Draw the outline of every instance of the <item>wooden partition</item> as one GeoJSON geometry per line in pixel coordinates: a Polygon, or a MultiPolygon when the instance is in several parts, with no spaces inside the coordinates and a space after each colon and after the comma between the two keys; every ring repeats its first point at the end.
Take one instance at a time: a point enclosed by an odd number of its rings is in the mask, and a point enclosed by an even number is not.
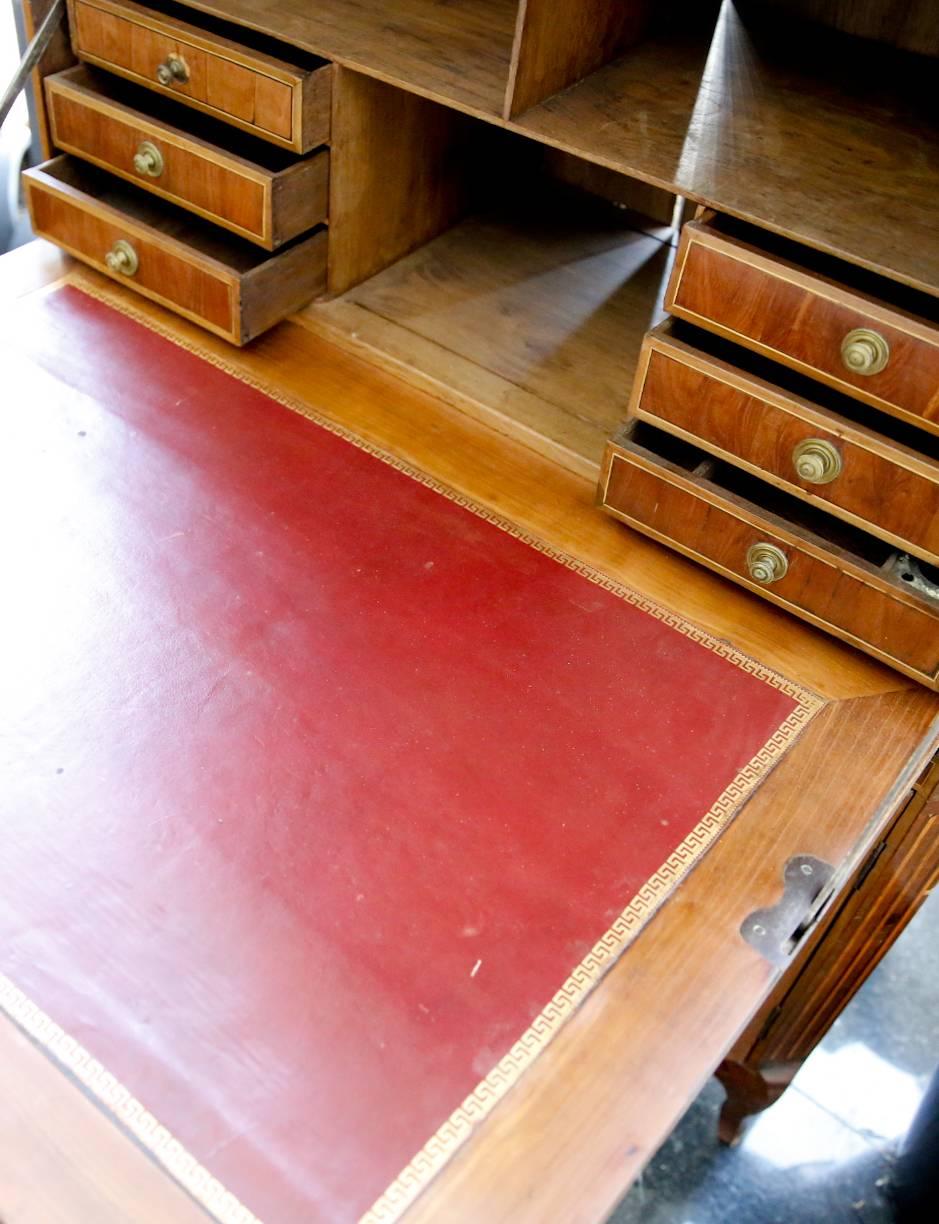
{"type": "Polygon", "coordinates": [[[612,59],[623,49],[641,36],[650,6],[649,0],[520,0],[504,117],[512,118],[579,80],[612,59]]]}
{"type": "Polygon", "coordinates": [[[338,67],[334,79],[330,196],[329,293],[337,294],[364,280],[443,231],[466,211],[469,193],[473,122],[462,114],[359,73],[338,67]]]}

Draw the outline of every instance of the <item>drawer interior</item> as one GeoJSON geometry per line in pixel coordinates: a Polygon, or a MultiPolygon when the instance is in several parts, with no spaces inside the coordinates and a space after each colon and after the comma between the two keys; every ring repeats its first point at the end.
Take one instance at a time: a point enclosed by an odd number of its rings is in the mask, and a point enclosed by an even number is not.
{"type": "Polygon", "coordinates": [[[297,155],[176,101],[170,97],[150,90],[107,72],[85,65],[80,65],[48,79],[73,86],[83,94],[90,94],[136,111],[144,117],[156,120],[178,129],[182,135],[196,137],[271,174],[280,173],[303,159],[297,155]]]}
{"type": "MultiPolygon", "coordinates": [[[[819,546],[845,554],[846,559],[865,568],[877,570],[885,580],[910,593],[909,586],[894,574],[891,567],[899,551],[895,547],[732,465],[716,458],[682,439],[666,433],[643,421],[633,421],[621,435],[622,439],[652,457],[664,461],[699,484],[706,485],[784,531],[790,532],[793,528],[819,546]]],[[[939,569],[920,561],[919,568],[929,582],[939,585],[939,569]]],[[[939,611],[939,600],[923,598],[930,610],[939,611]]]]}
{"type": "Polygon", "coordinates": [[[223,264],[234,274],[242,275],[282,255],[292,247],[308,239],[308,233],[279,248],[275,255],[198,219],[182,209],[153,197],[94,167],[68,157],[60,157],[39,168],[44,175],[119,211],[126,216],[190,247],[202,254],[223,264]]]}

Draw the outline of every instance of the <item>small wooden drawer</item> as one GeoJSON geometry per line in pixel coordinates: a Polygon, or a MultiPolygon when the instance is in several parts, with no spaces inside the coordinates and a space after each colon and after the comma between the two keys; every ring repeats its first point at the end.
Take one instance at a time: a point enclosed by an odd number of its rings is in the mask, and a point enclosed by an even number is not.
{"type": "Polygon", "coordinates": [[[110,75],[80,66],[46,78],[47,109],[55,145],[216,223],[270,250],[327,220],[329,153],[325,148],[303,159],[163,100],[110,75]]]}
{"type": "Polygon", "coordinates": [[[23,173],[33,230],[106,274],[235,343],[242,345],[325,290],[327,230],[320,229],[271,255],[188,215],[65,155],[23,173]]]}
{"type": "Polygon", "coordinates": [[[616,517],[816,625],[857,646],[934,689],[939,688],[939,601],[906,585],[890,568],[896,550],[867,534],[838,521],[743,472],[706,456],[702,451],[637,421],[608,447],[600,488],[602,506],[616,517]]]}
{"type": "Polygon", "coordinates": [[[752,244],[750,228],[722,219],[712,223],[699,221],[685,225],[665,304],[668,311],[831,385],[870,405],[939,433],[939,329],[936,304],[932,299],[822,256],[813,257],[793,243],[761,237],[762,248],[752,244]],[[873,295],[871,288],[891,298],[873,295]]]}
{"type": "Polygon", "coordinates": [[[760,475],[805,500],[824,505],[829,511],[934,564],[939,564],[939,441],[891,418],[856,405],[839,395],[739,350],[732,365],[733,347],[668,321],[647,336],[640,360],[631,413],[760,475]]]}
{"type": "Polygon", "coordinates": [[[289,50],[289,61],[279,57],[287,51],[263,37],[205,16],[194,25],[126,0],[68,0],[72,46],[79,57],[192,106],[262,138],[302,154],[329,141],[332,66],[325,61],[297,50],[289,50]]]}

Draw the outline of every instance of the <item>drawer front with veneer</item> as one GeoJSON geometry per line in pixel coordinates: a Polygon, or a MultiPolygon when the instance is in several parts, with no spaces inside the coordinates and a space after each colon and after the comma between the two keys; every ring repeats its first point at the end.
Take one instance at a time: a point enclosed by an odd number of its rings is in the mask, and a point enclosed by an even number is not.
{"type": "Polygon", "coordinates": [[[126,0],[69,0],[70,29],[75,55],[210,114],[266,140],[303,154],[329,141],[332,67],[326,61],[290,49],[297,62],[289,62],[250,44],[269,41],[233,26],[231,31],[237,38],[218,32],[219,23],[204,18],[204,24],[193,25],[126,0]]]}
{"type": "MultiPolygon", "coordinates": [[[[843,283],[776,253],[775,247],[790,255],[793,244],[766,239],[775,249],[771,254],[738,236],[748,229],[722,219],[716,223],[694,222],[685,225],[665,304],[669,312],[744,345],[880,409],[939,433],[939,331],[934,302],[901,286],[877,285],[905,304],[900,305],[880,299],[865,290],[871,287],[871,275],[838,266],[837,273],[843,283]],[[907,309],[912,304],[920,313],[907,309]]],[[[818,266],[834,272],[830,261],[819,255],[818,266]]]]}
{"type": "Polygon", "coordinates": [[[243,344],[313,298],[325,289],[327,230],[321,229],[271,255],[217,229],[79,162],[63,156],[23,173],[33,230],[103,272],[233,342],[243,344]]]}
{"type": "Polygon", "coordinates": [[[637,376],[631,414],[686,439],[767,479],[933,564],[939,564],[939,442],[920,434],[923,454],[913,449],[915,431],[902,423],[845,400],[841,396],[749,354],[739,354],[731,365],[729,346],[700,333],[685,340],[690,330],[666,321],[646,338],[637,376]],[[791,388],[818,392],[812,399],[791,388]],[[854,420],[839,413],[838,408],[851,413],[854,420]]]}
{"type": "Polygon", "coordinates": [[[56,146],[105,169],[271,250],[326,220],[328,205],[328,151],[324,149],[303,159],[234,130],[204,116],[185,112],[164,99],[150,99],[160,118],[147,112],[147,93],[119,79],[80,66],[45,79],[47,109],[56,146]]]}
{"type": "Polygon", "coordinates": [[[616,517],[799,616],[878,657],[934,689],[939,688],[939,598],[930,598],[896,576],[891,547],[816,510],[813,520],[809,507],[739,470],[712,459],[682,441],[637,422],[608,448],[601,484],[601,505],[616,517]]]}

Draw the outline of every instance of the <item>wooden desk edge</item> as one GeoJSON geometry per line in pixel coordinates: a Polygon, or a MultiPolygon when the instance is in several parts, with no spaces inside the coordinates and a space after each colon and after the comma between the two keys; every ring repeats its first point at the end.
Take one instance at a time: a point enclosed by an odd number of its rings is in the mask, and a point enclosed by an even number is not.
{"type": "Polygon", "coordinates": [[[811,854],[838,865],[839,880],[850,875],[872,848],[939,746],[936,698],[925,692],[852,699],[826,707],[703,859],[528,1072],[491,1113],[406,1213],[408,1224],[486,1220],[491,1224],[538,1224],[549,1217],[591,1224],[606,1217],[715,1069],[781,974],[737,934],[744,917],[780,899],[784,864],[793,854],[811,854]]]}

